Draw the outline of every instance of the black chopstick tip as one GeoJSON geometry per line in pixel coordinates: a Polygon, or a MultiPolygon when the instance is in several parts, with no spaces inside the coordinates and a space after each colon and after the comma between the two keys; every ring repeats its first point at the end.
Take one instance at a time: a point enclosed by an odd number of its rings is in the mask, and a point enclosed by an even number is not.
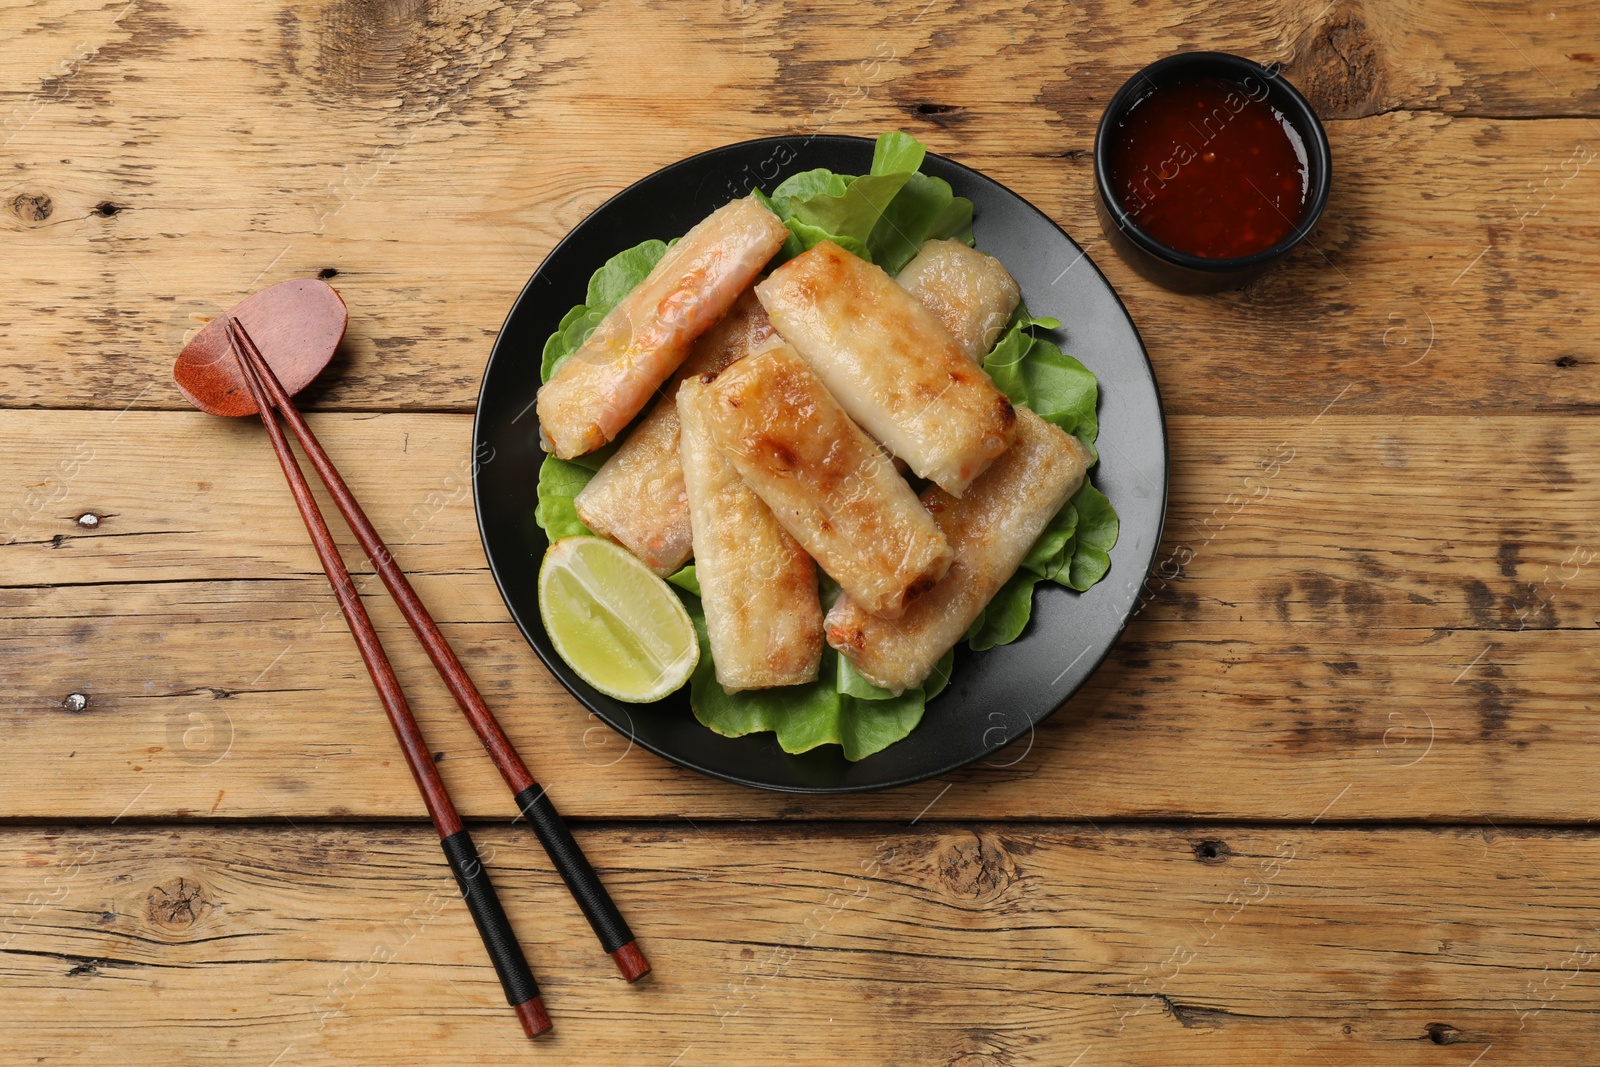
{"type": "Polygon", "coordinates": [[[631,984],[651,973],[651,966],[634,940],[629,942],[610,953],[613,959],[626,981],[631,984]]]}
{"type": "Polygon", "coordinates": [[[553,1024],[543,1005],[542,998],[537,995],[513,1007],[528,1037],[536,1038],[552,1029],[553,1024]]]}

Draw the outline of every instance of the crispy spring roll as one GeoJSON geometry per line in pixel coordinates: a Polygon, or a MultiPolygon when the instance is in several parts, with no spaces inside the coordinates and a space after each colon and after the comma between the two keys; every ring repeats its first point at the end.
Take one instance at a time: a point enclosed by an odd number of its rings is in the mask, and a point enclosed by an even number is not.
{"type": "Polygon", "coordinates": [[[956,239],[927,241],[916,256],[896,277],[896,281],[930,310],[974,362],[979,363],[1000,339],[1010,318],[1020,302],[1021,294],[1016,282],[998,260],[956,239]]]}
{"type": "Polygon", "coordinates": [[[978,474],[1009,447],[1015,435],[1015,416],[1010,402],[963,351],[936,317],[880,268],[825,240],[776,270],[755,289],[779,334],[801,355],[851,417],[920,475],[958,497],[978,474]]]}
{"type": "Polygon", "coordinates": [[[607,314],[584,343],[556,371],[538,392],[537,405],[542,447],[566,460],[592,451],[612,440],[642,409],[652,395],[684,361],[694,340],[725,314],[787,238],[789,231],[771,211],[750,196],[727,204],[703,220],[671,247],[652,271],[607,314]]]}
{"type": "Polygon", "coordinates": [[[684,363],[669,381],[662,396],[574,500],[579,517],[592,530],[623,545],[661,576],[679,570],[691,556],[691,528],[679,450],[679,417],[675,398],[679,383],[688,376],[716,373],[776,336],[752,289],[746,289],[725,317],[698,339],[684,363]]]}
{"type": "Polygon", "coordinates": [[[704,424],[717,447],[783,526],[833,579],[870,613],[897,618],[912,599],[932,586],[947,571],[952,553],[933,520],[881,450],[853,422],[803,360],[788,345],[776,344],[729,367],[699,394],[704,424]]]}
{"type": "Polygon", "coordinates": [[[677,395],[683,475],[693,532],[695,567],[717,681],[728,691],[800,684],[816,680],[823,648],[822,619],[815,564],[715,447],[703,423],[698,394],[707,387],[697,378],[684,382],[677,395]]]}
{"type": "Polygon", "coordinates": [[[909,606],[901,618],[891,621],[876,617],[849,595],[841,595],[826,617],[827,638],[872,684],[899,692],[922,684],[939,658],[963,636],[985,606],[1015,572],[1047,524],[1082,483],[1091,457],[1079,441],[1025,409],[1019,409],[1017,441],[959,499],[930,486],[921,499],[952,547],[956,557],[945,577],[909,606]]]}

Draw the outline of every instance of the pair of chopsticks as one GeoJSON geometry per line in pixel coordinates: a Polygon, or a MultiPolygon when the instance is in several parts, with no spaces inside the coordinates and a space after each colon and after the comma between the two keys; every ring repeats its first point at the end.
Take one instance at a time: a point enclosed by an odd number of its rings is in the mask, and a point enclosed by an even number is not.
{"type": "Polygon", "coordinates": [[[512,792],[519,811],[525,816],[602,944],[629,983],[651,970],[631,931],[541,786],[535,781],[406,578],[240,320],[231,316],[228,325],[233,351],[322,564],[423,798],[447,859],[511,1005],[530,1038],[552,1028],[534,978],[483,865],[439,775],[427,745],[299,465],[273,412],[281,413],[373,565],[512,792]]]}

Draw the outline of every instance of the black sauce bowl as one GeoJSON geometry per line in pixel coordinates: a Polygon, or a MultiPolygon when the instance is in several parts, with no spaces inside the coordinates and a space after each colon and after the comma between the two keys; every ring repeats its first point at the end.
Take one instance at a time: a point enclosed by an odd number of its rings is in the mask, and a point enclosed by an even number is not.
{"type": "Polygon", "coordinates": [[[1308,101],[1273,67],[1264,67],[1243,57],[1217,52],[1191,52],[1166,57],[1143,68],[1119,89],[1106,108],[1097,130],[1094,151],[1097,214],[1108,241],[1124,261],[1149,280],[1175,291],[1197,293],[1214,292],[1243,286],[1290,253],[1314,229],[1326,205],[1331,181],[1331,156],[1326,133],[1308,101]],[[1158,240],[1140,227],[1112,187],[1109,156],[1131,109],[1156,91],[1175,82],[1208,77],[1235,83],[1258,99],[1264,86],[1266,102],[1282,114],[1300,136],[1307,154],[1309,193],[1301,216],[1294,227],[1274,245],[1245,257],[1211,258],[1180,251],[1158,240]]]}

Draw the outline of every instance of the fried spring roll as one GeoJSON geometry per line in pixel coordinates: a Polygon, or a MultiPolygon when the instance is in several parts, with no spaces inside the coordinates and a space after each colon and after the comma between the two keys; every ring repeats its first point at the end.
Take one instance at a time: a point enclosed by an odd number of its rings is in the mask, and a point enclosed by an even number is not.
{"type": "Polygon", "coordinates": [[[947,571],[952,554],[936,524],[882,451],[854,424],[803,360],[787,345],[776,344],[729,367],[699,394],[704,424],[716,446],[790,534],[866,611],[889,618],[900,616],[908,602],[934,584],[947,571]]]}
{"type": "Polygon", "coordinates": [[[851,596],[841,595],[826,617],[827,638],[872,684],[899,692],[922,684],[940,657],[960,639],[1004,583],[1014,574],[1047,524],[1083,482],[1091,456],[1078,440],[1025,409],[1019,409],[1017,441],[959,499],[931,486],[922,498],[956,555],[948,573],[893,622],[875,617],[851,596]]]}
{"type": "Polygon", "coordinates": [[[612,440],[643,408],[652,395],[685,360],[694,341],[725,314],[787,238],[789,232],[774,214],[751,196],[727,204],[703,220],[671,247],[652,271],[598,325],[582,346],[563,363],[536,395],[542,447],[566,460],[592,451],[612,440]]]}
{"type": "Polygon", "coordinates": [[[691,375],[714,374],[776,336],[752,289],[746,289],[725,317],[698,339],[684,363],[669,381],[662,396],[574,500],[579,517],[590,529],[623,545],[662,577],[679,570],[691,556],[691,526],[679,453],[679,417],[675,397],[680,382],[691,375]]]}
{"type": "Polygon", "coordinates": [[[927,241],[916,256],[896,277],[896,281],[930,310],[972,360],[978,364],[1000,339],[1010,318],[1022,299],[1019,286],[998,260],[955,239],[927,241]]]}
{"type": "Polygon", "coordinates": [[[825,240],[776,270],[755,289],[779,334],[802,356],[850,416],[918,474],[956,496],[1013,442],[1016,419],[1010,402],[962,350],[937,318],[882,270],[825,240]]]}
{"type": "Polygon", "coordinates": [[[695,567],[717,681],[728,691],[800,684],[816,680],[823,648],[822,617],[814,562],[715,447],[703,423],[698,394],[707,387],[698,379],[686,380],[677,394],[682,465],[693,535],[695,567]]]}

